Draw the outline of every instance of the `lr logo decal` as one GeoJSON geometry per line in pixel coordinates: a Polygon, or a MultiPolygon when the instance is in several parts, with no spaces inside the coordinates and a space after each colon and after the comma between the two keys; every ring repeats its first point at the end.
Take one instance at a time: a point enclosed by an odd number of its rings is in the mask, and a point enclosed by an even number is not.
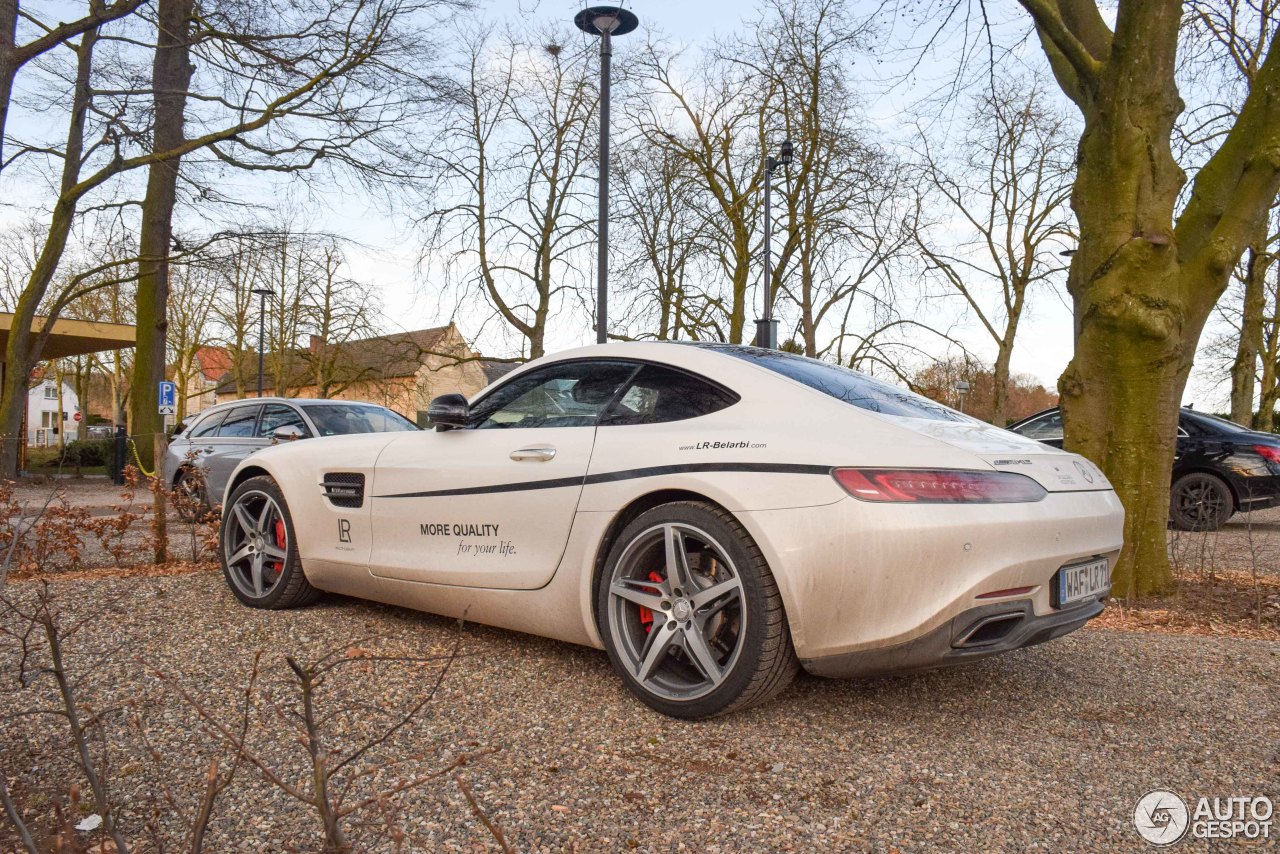
{"type": "Polygon", "coordinates": [[[339,541],[342,543],[351,543],[351,528],[350,521],[346,519],[338,519],[338,531],[339,541]]]}

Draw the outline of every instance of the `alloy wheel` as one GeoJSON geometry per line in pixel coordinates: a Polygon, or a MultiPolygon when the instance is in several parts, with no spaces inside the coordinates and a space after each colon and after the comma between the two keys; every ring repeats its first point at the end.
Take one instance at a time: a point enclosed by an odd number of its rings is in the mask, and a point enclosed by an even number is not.
{"type": "Polygon", "coordinates": [[[229,576],[240,591],[249,597],[260,598],[270,593],[281,579],[288,552],[288,535],[282,512],[275,499],[263,492],[252,490],[239,495],[234,502],[225,524],[228,528],[223,538],[223,549],[229,576]]]}
{"type": "Polygon", "coordinates": [[[745,636],[747,611],[744,605],[742,578],[722,546],[709,533],[688,524],[664,523],[639,533],[622,553],[608,582],[608,625],[613,644],[630,674],[645,690],[670,700],[691,700],[706,695],[720,686],[731,672],[741,652],[745,636]]]}
{"type": "Polygon", "coordinates": [[[1180,484],[1175,497],[1175,510],[1183,522],[1190,530],[1212,530],[1219,524],[1228,499],[1216,482],[1207,478],[1194,478],[1180,484]]]}

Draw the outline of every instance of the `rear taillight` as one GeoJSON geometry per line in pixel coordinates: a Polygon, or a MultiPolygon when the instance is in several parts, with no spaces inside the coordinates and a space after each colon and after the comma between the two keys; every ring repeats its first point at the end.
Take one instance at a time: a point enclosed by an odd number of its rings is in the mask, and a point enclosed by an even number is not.
{"type": "Polygon", "coordinates": [[[833,470],[834,479],[854,498],[871,502],[940,503],[1005,503],[1038,501],[1046,497],[1047,491],[1031,478],[1016,473],[942,469],[866,469],[842,468],[833,470]]]}
{"type": "Polygon", "coordinates": [[[1280,447],[1261,445],[1254,445],[1253,450],[1269,462],[1280,464],[1280,447]]]}

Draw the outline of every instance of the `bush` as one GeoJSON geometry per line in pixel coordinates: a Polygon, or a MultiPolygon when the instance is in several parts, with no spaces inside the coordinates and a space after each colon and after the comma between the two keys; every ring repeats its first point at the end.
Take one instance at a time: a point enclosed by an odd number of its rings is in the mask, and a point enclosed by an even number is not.
{"type": "Polygon", "coordinates": [[[109,439],[99,439],[95,440],[77,440],[70,442],[64,447],[60,464],[64,467],[92,467],[109,465],[113,452],[113,441],[109,439]]]}

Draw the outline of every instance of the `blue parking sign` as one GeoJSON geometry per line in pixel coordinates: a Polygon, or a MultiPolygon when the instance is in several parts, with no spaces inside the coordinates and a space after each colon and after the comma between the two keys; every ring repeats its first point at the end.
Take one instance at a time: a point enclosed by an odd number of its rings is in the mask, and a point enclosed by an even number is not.
{"type": "Polygon", "coordinates": [[[174,414],[176,407],[176,383],[169,381],[160,381],[158,391],[158,400],[160,413],[164,415],[170,415],[174,414]]]}

